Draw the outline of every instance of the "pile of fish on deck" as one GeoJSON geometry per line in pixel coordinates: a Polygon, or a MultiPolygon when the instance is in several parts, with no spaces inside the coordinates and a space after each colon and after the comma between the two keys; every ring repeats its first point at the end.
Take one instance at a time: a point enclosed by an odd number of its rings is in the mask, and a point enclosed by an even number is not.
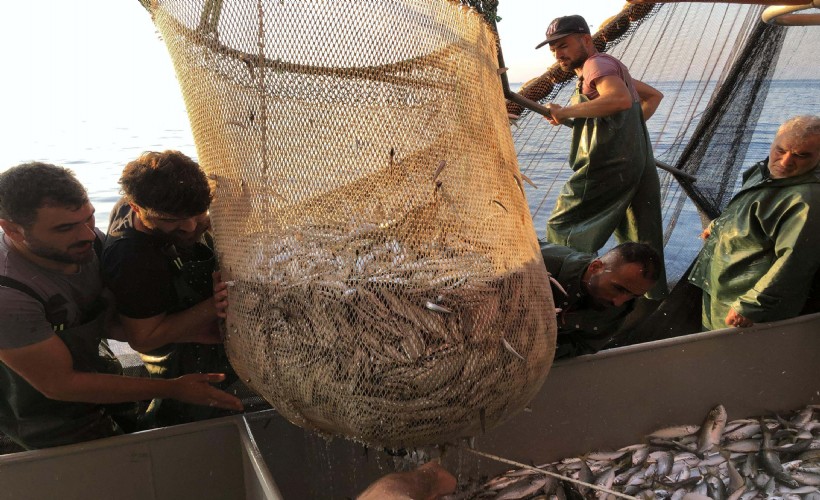
{"type": "MultiPolygon", "coordinates": [[[[679,426],[661,429],[647,436],[647,443],[628,446],[616,451],[594,452],[578,457],[536,467],[540,469],[641,499],[719,499],[746,500],[768,498],[820,500],[820,405],[812,405],[790,416],[727,421],[727,412],[720,404],[710,411],[702,425],[679,426]]],[[[452,498],[503,500],[571,498],[617,498],[613,494],[553,477],[531,468],[510,471],[487,482],[477,491],[465,491],[452,498]]]]}

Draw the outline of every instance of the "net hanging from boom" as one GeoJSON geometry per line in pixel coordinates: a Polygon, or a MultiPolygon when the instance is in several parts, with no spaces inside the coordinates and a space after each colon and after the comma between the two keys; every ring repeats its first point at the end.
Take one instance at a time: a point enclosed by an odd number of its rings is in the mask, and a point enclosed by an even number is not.
{"type": "MultiPolygon", "coordinates": [[[[820,41],[820,28],[772,26],[759,21],[763,7],[752,5],[697,3],[656,4],[626,5],[617,15],[603,23],[594,37],[597,46],[618,58],[628,66],[632,76],[661,90],[665,96],[654,116],[647,122],[656,158],[698,178],[694,183],[676,180],[671,173],[660,171],[665,232],[665,254],[670,284],[680,279],[700,248],[701,222],[716,217],[738,189],[740,172],[766,157],[778,123],[797,114],[820,114],[817,90],[820,79],[820,61],[816,50],[820,41]]],[[[572,172],[567,163],[570,134],[566,128],[554,128],[539,115],[508,102],[508,111],[522,116],[512,127],[520,169],[537,187],[525,186],[537,232],[543,236],[548,216],[562,185],[572,172]]],[[[555,65],[541,76],[523,85],[520,94],[534,101],[566,104],[574,88],[574,75],[564,73],[555,65]]],[[[550,54],[544,53],[545,65],[554,62],[550,54]]]]}
{"type": "Polygon", "coordinates": [[[556,327],[551,295],[516,161],[497,72],[496,35],[480,11],[446,0],[336,1],[278,1],[162,0],[150,3],[151,12],[172,56],[192,125],[199,161],[217,185],[211,215],[224,279],[232,280],[226,347],[237,373],[284,416],[299,425],[385,447],[431,444],[476,434],[521,410],[540,387],[552,361],[556,327]]]}

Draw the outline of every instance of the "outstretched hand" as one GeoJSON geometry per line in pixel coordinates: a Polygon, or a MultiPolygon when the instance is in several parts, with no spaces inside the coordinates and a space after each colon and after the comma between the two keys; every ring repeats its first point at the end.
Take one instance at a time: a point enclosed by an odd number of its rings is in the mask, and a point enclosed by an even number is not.
{"type": "Polygon", "coordinates": [[[225,375],[221,373],[195,373],[181,376],[172,380],[176,383],[174,398],[183,402],[232,410],[240,411],[244,409],[241,400],[234,396],[216,388],[210,384],[221,382],[225,379],[225,375]]]}

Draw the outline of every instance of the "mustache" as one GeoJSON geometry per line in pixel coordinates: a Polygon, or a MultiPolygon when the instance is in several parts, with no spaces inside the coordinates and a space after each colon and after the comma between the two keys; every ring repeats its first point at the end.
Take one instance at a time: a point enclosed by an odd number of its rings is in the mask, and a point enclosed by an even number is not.
{"type": "Polygon", "coordinates": [[[83,247],[87,245],[93,245],[94,240],[86,240],[69,245],[69,248],[79,248],[83,247]]]}

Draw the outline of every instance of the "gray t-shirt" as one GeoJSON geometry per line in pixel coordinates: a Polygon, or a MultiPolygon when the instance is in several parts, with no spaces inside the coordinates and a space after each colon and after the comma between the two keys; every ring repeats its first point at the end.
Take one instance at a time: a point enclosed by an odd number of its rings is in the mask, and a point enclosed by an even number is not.
{"type": "MultiPolygon", "coordinates": [[[[28,286],[49,303],[52,317],[69,328],[83,324],[87,319],[89,312],[95,309],[102,291],[102,286],[98,260],[95,254],[92,262],[80,266],[80,271],[75,274],[64,274],[43,268],[27,260],[9,244],[5,234],[0,233],[0,274],[16,280],[28,286]]],[[[51,322],[47,320],[44,306],[38,301],[22,291],[0,286],[0,349],[9,349],[22,347],[48,340],[54,333],[51,322]]]]}

